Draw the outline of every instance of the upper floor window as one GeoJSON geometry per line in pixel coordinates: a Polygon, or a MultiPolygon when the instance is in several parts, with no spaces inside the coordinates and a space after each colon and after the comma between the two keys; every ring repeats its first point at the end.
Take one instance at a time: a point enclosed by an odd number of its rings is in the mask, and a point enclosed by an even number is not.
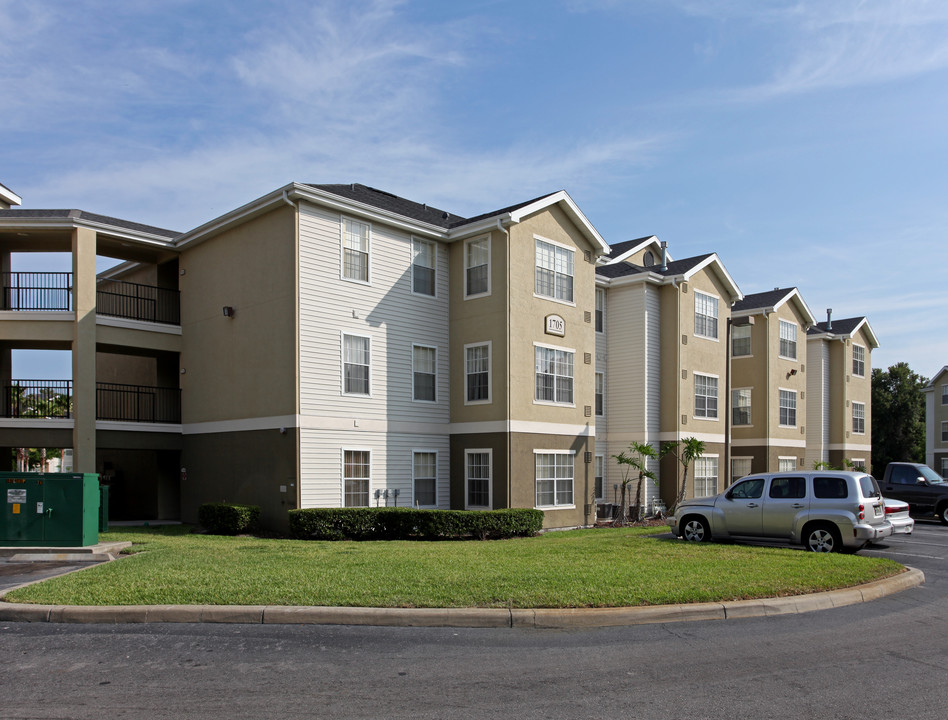
{"type": "Polygon", "coordinates": [[[604,332],[605,291],[603,288],[596,288],[595,295],[595,301],[596,305],[595,310],[595,328],[596,332],[604,332]]]}
{"type": "Polygon", "coordinates": [[[732,390],[732,423],[734,426],[751,425],[752,421],[751,406],[752,388],[740,388],[732,390]]]}
{"type": "Polygon", "coordinates": [[[536,239],[536,294],[542,296],[566,302],[573,302],[573,291],[574,251],[542,240],[536,239]]]}
{"type": "Polygon", "coordinates": [[[434,297],[436,293],[436,271],[437,247],[436,242],[412,238],[412,293],[434,297]]]}
{"type": "Polygon", "coordinates": [[[489,270],[490,266],[490,237],[485,237],[466,241],[464,251],[465,273],[465,297],[470,297],[489,294],[490,290],[489,270]]]}
{"type": "Polygon", "coordinates": [[[734,325],[731,330],[732,334],[732,357],[750,356],[752,354],[751,345],[751,335],[752,327],[749,325],[734,325]]]}
{"type": "Polygon", "coordinates": [[[718,339],[718,298],[695,290],[694,296],[695,300],[695,335],[714,339],[718,339]]]}
{"type": "Polygon", "coordinates": [[[415,401],[436,402],[437,371],[437,348],[413,344],[412,350],[413,376],[413,398],[415,401]]]}
{"type": "Polygon", "coordinates": [[[779,426],[796,427],[796,405],[797,395],[796,391],[779,389],[779,426]]]}
{"type": "Polygon", "coordinates": [[[643,256],[643,267],[652,267],[655,263],[655,254],[650,250],[646,250],[643,256]]]}
{"type": "Polygon", "coordinates": [[[696,418],[714,419],[718,419],[718,378],[713,376],[704,375],[695,373],[694,378],[695,405],[694,414],[696,418]]]}
{"type": "Polygon", "coordinates": [[[604,416],[604,373],[600,372],[595,372],[595,414],[598,416],[604,416]]]}
{"type": "Polygon", "coordinates": [[[942,392],[942,405],[948,405],[948,384],[946,384],[941,386],[942,392]]]}
{"type": "Polygon", "coordinates": [[[343,335],[343,393],[354,395],[370,395],[370,338],[356,335],[343,335]]]}
{"type": "Polygon", "coordinates": [[[779,355],[784,358],[795,360],[797,359],[797,325],[784,320],[779,320],[779,355]]]}
{"type": "Polygon", "coordinates": [[[433,451],[413,451],[413,503],[415,507],[437,507],[437,453],[433,451]]]}
{"type": "Polygon", "coordinates": [[[859,377],[865,377],[865,363],[866,349],[862,346],[853,344],[853,362],[852,375],[859,377]]]}
{"type": "Polygon", "coordinates": [[[948,421],[942,421],[941,426],[941,438],[942,442],[948,442],[948,421]]]}
{"type": "Polygon", "coordinates": [[[536,483],[536,507],[572,506],[574,502],[573,496],[574,462],[575,455],[571,452],[545,452],[535,451],[536,483]]]}
{"type": "Polygon", "coordinates": [[[853,402],[852,405],[852,426],[854,434],[865,434],[865,403],[853,402]]]}
{"type": "Polygon", "coordinates": [[[485,403],[490,402],[491,396],[490,367],[490,343],[479,343],[465,346],[465,384],[466,390],[465,403],[485,403]]]}
{"type": "Polygon", "coordinates": [[[368,283],[369,277],[370,225],[346,218],[343,222],[343,278],[368,283]]]}
{"type": "Polygon", "coordinates": [[[563,404],[573,404],[573,363],[574,355],[572,351],[541,346],[535,346],[536,369],[535,380],[536,388],[535,401],[563,404]]]}

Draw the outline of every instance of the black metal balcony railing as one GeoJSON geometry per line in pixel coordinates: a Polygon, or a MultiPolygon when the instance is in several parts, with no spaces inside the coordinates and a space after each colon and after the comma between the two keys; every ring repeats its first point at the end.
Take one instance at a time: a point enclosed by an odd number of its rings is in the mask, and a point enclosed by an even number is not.
{"type": "Polygon", "coordinates": [[[2,299],[2,310],[12,310],[68,311],[72,309],[72,272],[3,272],[2,277],[3,292],[2,299]]]}
{"type": "MultiPolygon", "coordinates": [[[[96,312],[102,315],[167,324],[180,324],[180,291],[155,286],[109,279],[98,279],[96,294],[96,312]]],[[[2,309],[28,311],[72,311],[72,272],[3,272],[2,277],[2,309]]]]}
{"type": "MultiPolygon", "coordinates": [[[[96,419],[131,422],[180,423],[181,419],[180,389],[110,383],[96,383],[96,419]]],[[[68,418],[72,416],[72,380],[14,380],[3,388],[2,416],[9,418],[68,418]]]]}

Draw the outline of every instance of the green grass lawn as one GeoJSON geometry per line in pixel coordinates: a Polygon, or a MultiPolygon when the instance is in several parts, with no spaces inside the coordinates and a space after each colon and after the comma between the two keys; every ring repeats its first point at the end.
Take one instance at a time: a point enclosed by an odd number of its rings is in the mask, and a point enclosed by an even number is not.
{"type": "Polygon", "coordinates": [[[196,535],[184,526],[122,529],[100,535],[102,541],[132,540],[134,555],[8,593],[7,601],[47,604],[90,605],[210,604],[402,607],[609,607],[716,601],[788,595],[840,588],[896,574],[904,568],[891,560],[853,555],[807,553],[801,550],[722,544],[696,544],[654,536],[666,528],[593,529],[548,533],[534,538],[479,542],[327,542],[196,535]]]}

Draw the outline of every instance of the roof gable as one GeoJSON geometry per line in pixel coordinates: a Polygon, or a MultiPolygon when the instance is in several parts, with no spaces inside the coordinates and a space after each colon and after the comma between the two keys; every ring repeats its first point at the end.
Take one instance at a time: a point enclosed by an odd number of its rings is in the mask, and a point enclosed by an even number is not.
{"type": "Polygon", "coordinates": [[[785,304],[792,303],[797,309],[798,314],[802,316],[805,324],[811,326],[816,325],[816,319],[803,299],[796,287],[792,288],[775,288],[774,290],[751,294],[745,296],[732,307],[732,315],[750,315],[775,311],[785,304]]]}
{"type": "Polygon", "coordinates": [[[835,319],[830,322],[819,322],[808,331],[808,335],[817,336],[823,336],[829,338],[853,338],[860,330],[864,333],[870,346],[874,349],[880,346],[877,338],[865,316],[851,318],[835,319]]]}

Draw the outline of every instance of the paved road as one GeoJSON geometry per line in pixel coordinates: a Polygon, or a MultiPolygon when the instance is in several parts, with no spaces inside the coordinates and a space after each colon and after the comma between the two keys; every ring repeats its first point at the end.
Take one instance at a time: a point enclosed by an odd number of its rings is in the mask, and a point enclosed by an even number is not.
{"type": "Polygon", "coordinates": [[[577,631],[198,625],[123,625],[119,626],[0,623],[0,718],[660,718],[664,720],[800,718],[943,718],[948,661],[948,528],[919,522],[914,538],[897,538],[864,553],[890,556],[924,571],[928,581],[922,587],[870,603],[802,615],[577,631]]]}

